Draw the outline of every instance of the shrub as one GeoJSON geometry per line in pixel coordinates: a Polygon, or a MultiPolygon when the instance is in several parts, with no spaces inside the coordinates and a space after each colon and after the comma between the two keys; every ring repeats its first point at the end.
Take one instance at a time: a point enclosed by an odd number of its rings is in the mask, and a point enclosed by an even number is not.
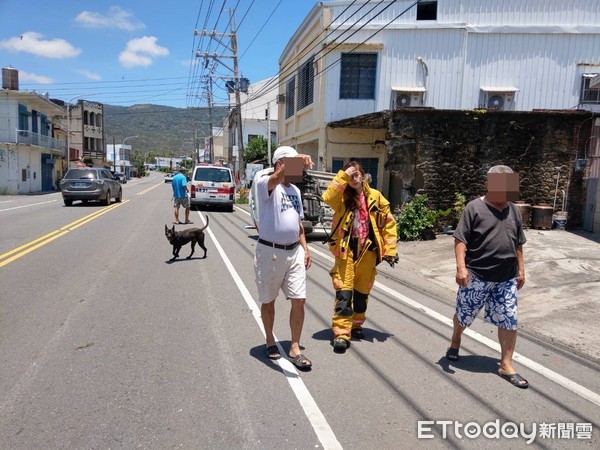
{"type": "Polygon", "coordinates": [[[398,239],[404,241],[411,241],[420,239],[424,231],[433,228],[437,222],[438,214],[427,206],[428,199],[427,195],[416,195],[411,201],[404,204],[395,216],[397,224],[398,239]]]}
{"type": "Polygon", "coordinates": [[[453,218],[455,221],[454,226],[457,226],[459,220],[466,205],[466,196],[460,193],[455,193],[455,200],[452,207],[453,214],[453,218]]]}

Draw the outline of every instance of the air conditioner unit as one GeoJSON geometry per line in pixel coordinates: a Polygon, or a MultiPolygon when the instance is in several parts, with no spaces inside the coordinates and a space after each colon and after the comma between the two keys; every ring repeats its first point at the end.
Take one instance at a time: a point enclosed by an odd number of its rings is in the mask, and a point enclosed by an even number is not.
{"type": "Polygon", "coordinates": [[[490,110],[494,110],[501,111],[510,110],[512,103],[514,99],[515,92],[502,91],[500,92],[488,91],[484,91],[484,103],[483,108],[490,110]]]}
{"type": "Polygon", "coordinates": [[[286,95],[284,94],[278,94],[276,98],[276,103],[279,104],[283,104],[285,103],[286,95]]]}
{"type": "Polygon", "coordinates": [[[394,109],[406,107],[418,107],[423,106],[423,97],[424,92],[397,91],[393,91],[394,93],[393,100],[394,98],[394,109]]]}

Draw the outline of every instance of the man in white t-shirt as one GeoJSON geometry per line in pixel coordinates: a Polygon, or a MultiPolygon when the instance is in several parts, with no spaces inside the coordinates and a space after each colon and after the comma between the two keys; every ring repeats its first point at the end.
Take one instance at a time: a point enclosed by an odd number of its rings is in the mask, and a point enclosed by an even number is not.
{"type": "Polygon", "coordinates": [[[271,359],[279,359],[281,355],[275,342],[273,331],[275,312],[275,301],[281,289],[291,304],[290,320],[291,336],[291,346],[287,357],[300,369],[307,370],[312,366],[311,361],[302,354],[299,343],[305,315],[304,308],[306,293],[306,270],[312,265],[302,222],[304,215],[300,191],[296,186],[285,180],[285,158],[303,157],[307,168],[312,168],[313,164],[310,156],[298,154],[294,148],[284,146],[278,148],[273,155],[274,172],[269,176],[265,176],[256,180],[256,199],[260,211],[258,228],[259,235],[254,262],[256,281],[261,309],[261,316],[266,336],[266,356],[271,359]]]}

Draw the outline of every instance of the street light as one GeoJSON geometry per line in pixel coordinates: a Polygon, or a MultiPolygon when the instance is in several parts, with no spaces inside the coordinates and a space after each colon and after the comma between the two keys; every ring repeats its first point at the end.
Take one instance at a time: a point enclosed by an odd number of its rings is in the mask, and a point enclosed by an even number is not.
{"type": "Polygon", "coordinates": [[[125,144],[125,141],[129,139],[136,138],[140,136],[135,135],[137,136],[130,136],[123,139],[122,146],[126,145],[125,144]]]}
{"type": "Polygon", "coordinates": [[[100,94],[81,94],[76,96],[75,96],[68,100],[67,105],[67,125],[66,152],[65,159],[67,163],[67,170],[68,168],[69,161],[70,155],[70,128],[71,112],[70,105],[73,100],[83,97],[98,95],[100,94]]]}

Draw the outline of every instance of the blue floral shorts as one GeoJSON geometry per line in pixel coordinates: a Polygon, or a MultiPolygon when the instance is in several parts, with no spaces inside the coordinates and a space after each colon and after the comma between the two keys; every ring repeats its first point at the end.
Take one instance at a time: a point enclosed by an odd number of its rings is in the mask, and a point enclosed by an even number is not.
{"type": "Polygon", "coordinates": [[[485,305],[484,316],[484,321],[491,324],[507,330],[517,330],[517,283],[515,278],[502,282],[492,282],[482,280],[470,273],[468,284],[466,288],[459,287],[457,295],[456,315],[461,325],[466,327],[470,326],[481,309],[485,305]]]}

